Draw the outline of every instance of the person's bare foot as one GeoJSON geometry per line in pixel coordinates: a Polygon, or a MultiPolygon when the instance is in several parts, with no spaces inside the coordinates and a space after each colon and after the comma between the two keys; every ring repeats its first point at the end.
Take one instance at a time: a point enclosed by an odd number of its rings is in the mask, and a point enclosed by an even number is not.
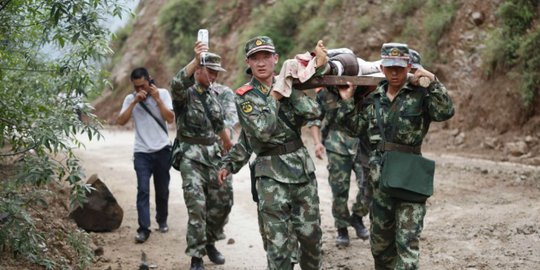
{"type": "Polygon", "coordinates": [[[319,40],[314,50],[316,61],[316,66],[317,68],[323,66],[328,62],[329,58],[327,55],[327,51],[324,45],[322,40],[319,40]]]}

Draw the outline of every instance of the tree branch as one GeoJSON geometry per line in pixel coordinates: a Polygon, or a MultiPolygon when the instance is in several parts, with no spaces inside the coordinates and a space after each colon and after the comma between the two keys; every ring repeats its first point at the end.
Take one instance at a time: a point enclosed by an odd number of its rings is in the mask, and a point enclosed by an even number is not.
{"type": "Polygon", "coordinates": [[[0,3],[0,11],[1,13],[3,9],[8,5],[11,0],[5,0],[1,2],[0,3]]]}

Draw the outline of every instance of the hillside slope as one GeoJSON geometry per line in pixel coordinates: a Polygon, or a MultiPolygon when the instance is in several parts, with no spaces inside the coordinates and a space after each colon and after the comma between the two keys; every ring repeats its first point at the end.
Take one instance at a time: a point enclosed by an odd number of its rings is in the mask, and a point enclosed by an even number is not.
{"type": "MultiPolygon", "coordinates": [[[[423,55],[424,66],[435,73],[447,86],[456,104],[456,116],[444,124],[434,123],[428,139],[428,147],[468,153],[491,153],[495,159],[516,161],[539,165],[540,111],[539,88],[535,89],[531,106],[525,106],[519,89],[520,77],[512,66],[505,70],[497,69],[487,77],[485,59],[485,52],[489,46],[489,37],[500,25],[498,10],[503,1],[498,0],[480,1],[431,1],[427,0],[405,1],[308,1],[302,0],[288,1],[260,0],[214,1],[155,0],[141,2],[136,17],[127,30],[127,34],[114,44],[116,52],[111,67],[113,89],[105,89],[103,95],[95,102],[96,114],[110,124],[119,111],[124,95],[130,92],[129,73],[136,66],[147,66],[160,85],[167,88],[171,78],[192,56],[192,46],[198,28],[208,28],[210,32],[210,49],[222,55],[224,64],[229,72],[221,75],[220,80],[234,88],[246,80],[242,53],[245,40],[256,34],[270,35],[275,41],[282,60],[311,49],[318,39],[323,39],[329,48],[348,47],[365,60],[377,60],[381,43],[393,41],[407,43],[423,55]]],[[[537,8],[530,29],[538,29],[539,24],[537,8]]]]}

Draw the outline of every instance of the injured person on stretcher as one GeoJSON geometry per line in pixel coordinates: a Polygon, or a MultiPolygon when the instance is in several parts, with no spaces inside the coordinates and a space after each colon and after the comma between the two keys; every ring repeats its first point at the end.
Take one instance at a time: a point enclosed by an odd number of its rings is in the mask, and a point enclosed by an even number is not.
{"type": "Polygon", "coordinates": [[[294,79],[297,79],[301,84],[316,76],[330,75],[341,76],[354,76],[375,75],[380,74],[381,80],[384,76],[380,69],[380,64],[381,60],[373,61],[367,61],[356,56],[352,50],[345,48],[327,50],[324,46],[323,42],[320,40],[315,48],[313,52],[307,52],[302,54],[298,54],[292,59],[285,60],[279,74],[276,78],[275,84],[273,90],[279,93],[285,97],[290,97],[292,93],[294,79]]]}

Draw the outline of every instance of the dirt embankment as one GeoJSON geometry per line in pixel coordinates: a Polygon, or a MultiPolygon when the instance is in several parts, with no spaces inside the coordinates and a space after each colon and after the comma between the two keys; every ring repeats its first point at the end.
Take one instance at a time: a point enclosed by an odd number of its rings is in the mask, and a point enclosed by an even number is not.
{"type": "MultiPolygon", "coordinates": [[[[456,105],[456,116],[445,124],[433,126],[440,130],[441,140],[432,140],[430,145],[448,152],[472,154],[488,154],[500,160],[540,165],[540,101],[537,97],[532,111],[527,112],[523,107],[518,87],[510,72],[495,73],[489,78],[485,76],[482,54],[486,47],[485,42],[489,32],[497,26],[496,10],[500,5],[500,0],[476,1],[456,1],[457,7],[453,18],[438,43],[438,57],[429,68],[445,83],[456,105]]],[[[166,46],[168,40],[157,24],[159,10],[167,1],[157,0],[153,1],[142,1],[138,9],[132,32],[116,53],[122,55],[111,71],[114,90],[106,89],[101,98],[95,102],[96,114],[107,123],[112,123],[117,115],[124,97],[131,89],[128,74],[135,66],[147,66],[151,71],[159,85],[166,87],[179,66],[171,70],[164,64],[167,57],[166,46]]],[[[335,25],[334,31],[338,31],[343,43],[348,45],[358,56],[368,60],[377,60],[381,43],[392,41],[405,41],[422,52],[424,37],[405,34],[404,20],[413,25],[413,29],[424,29],[425,9],[419,9],[401,17],[390,12],[391,5],[381,1],[358,2],[354,7],[344,3],[334,8],[336,15],[325,18],[327,25],[335,25]],[[366,29],[357,28],[359,18],[370,15],[372,19],[366,29]]],[[[244,44],[238,40],[238,33],[258,19],[251,16],[254,9],[264,4],[270,9],[275,1],[255,1],[239,0],[233,8],[224,1],[216,1],[214,9],[218,16],[230,16],[240,19],[231,21],[230,29],[220,36],[219,25],[210,26],[213,46],[223,57],[224,64],[230,72],[219,78],[224,83],[232,86],[236,73],[243,70],[244,63],[236,61],[236,53],[244,44]]],[[[330,39],[323,35],[321,39],[330,39]]]]}

